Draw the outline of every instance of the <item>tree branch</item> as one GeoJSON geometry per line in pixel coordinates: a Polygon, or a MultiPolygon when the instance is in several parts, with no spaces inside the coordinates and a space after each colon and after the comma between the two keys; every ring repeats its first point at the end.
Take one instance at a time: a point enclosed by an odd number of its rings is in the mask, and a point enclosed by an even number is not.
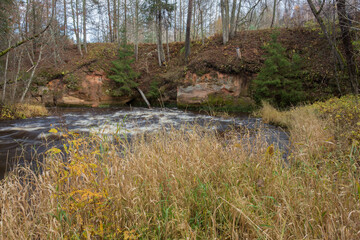
{"type": "Polygon", "coordinates": [[[26,38],[20,41],[6,49],[0,52],[0,57],[1,57],[6,54],[10,51],[24,44],[37,38],[45,32],[46,32],[47,28],[48,30],[52,22],[54,15],[54,5],[55,5],[57,0],[54,0],[53,3],[52,15],[50,20],[46,27],[40,32],[36,34],[29,38],[26,38]]]}

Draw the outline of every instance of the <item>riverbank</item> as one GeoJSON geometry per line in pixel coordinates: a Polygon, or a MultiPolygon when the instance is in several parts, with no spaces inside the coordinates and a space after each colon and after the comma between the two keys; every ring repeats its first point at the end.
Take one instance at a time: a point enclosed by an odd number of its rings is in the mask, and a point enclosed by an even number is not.
{"type": "MultiPolygon", "coordinates": [[[[204,43],[193,41],[191,47],[191,54],[188,63],[184,63],[184,42],[169,42],[166,64],[159,66],[158,61],[156,44],[140,44],[138,60],[131,64],[132,69],[140,75],[135,81],[151,103],[158,104],[176,104],[180,107],[224,107],[231,111],[247,111],[253,107],[251,84],[264,65],[265,45],[270,41],[273,30],[269,29],[241,31],[223,46],[221,34],[205,39],[204,43]],[[240,49],[240,59],[236,49],[240,49]]],[[[113,91],[121,86],[109,78],[110,71],[113,66],[112,62],[118,59],[118,43],[88,43],[88,53],[81,56],[78,51],[77,45],[69,43],[58,54],[61,61],[55,64],[51,61],[41,61],[30,89],[29,98],[34,101],[42,102],[48,106],[80,106],[93,107],[113,105],[134,106],[134,102],[144,101],[136,89],[120,96],[113,91]]],[[[323,38],[317,29],[300,27],[292,29],[287,28],[277,29],[279,33],[278,40],[286,50],[286,56],[290,58],[296,52],[303,60],[301,66],[301,76],[304,93],[304,99],[311,102],[349,91],[348,81],[336,78],[333,71],[334,65],[331,51],[325,38],[323,38]]],[[[24,69],[28,69],[33,65],[24,61],[24,69]]],[[[8,88],[15,88],[10,81],[8,88]]]]}
{"type": "Polygon", "coordinates": [[[289,165],[284,164],[283,153],[274,146],[266,143],[264,134],[260,129],[255,136],[245,131],[240,136],[235,129],[220,136],[199,126],[188,127],[178,130],[163,131],[138,137],[130,142],[113,134],[115,142],[99,135],[81,136],[73,132],[64,132],[67,136],[65,149],[49,148],[41,173],[35,174],[28,167],[20,167],[7,175],[0,185],[0,206],[2,210],[0,232],[2,239],[58,238],[157,239],[197,238],[202,239],[252,239],[256,238],[273,239],[307,238],[314,239],[357,239],[360,226],[358,220],[360,207],[359,198],[359,143],[355,133],[360,133],[359,126],[358,98],[347,96],[340,99],[332,99],[326,102],[295,108],[286,112],[280,112],[268,106],[264,106],[261,113],[265,121],[280,123],[288,128],[292,147],[287,160],[289,165]]]}
{"type": "Polygon", "coordinates": [[[22,119],[29,118],[33,117],[46,116],[48,115],[48,111],[45,106],[26,103],[22,103],[20,104],[11,104],[0,106],[0,120],[5,120],[22,119]]]}

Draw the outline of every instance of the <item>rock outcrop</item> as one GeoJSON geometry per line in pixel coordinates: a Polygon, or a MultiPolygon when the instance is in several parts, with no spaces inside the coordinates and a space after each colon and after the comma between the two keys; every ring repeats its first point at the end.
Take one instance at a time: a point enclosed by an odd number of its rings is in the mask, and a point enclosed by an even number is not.
{"type": "Polygon", "coordinates": [[[67,89],[66,85],[62,83],[61,79],[56,79],[50,82],[47,86],[48,93],[45,98],[42,99],[44,103],[49,105],[72,106],[86,106],[97,107],[101,105],[123,105],[131,101],[134,97],[129,96],[119,97],[113,97],[108,94],[110,85],[110,80],[106,78],[106,73],[103,71],[96,71],[91,73],[85,74],[82,79],[78,80],[79,89],[75,90],[67,89]]]}
{"type": "Polygon", "coordinates": [[[218,72],[215,72],[210,74],[206,74],[201,76],[191,73],[187,73],[185,80],[185,85],[178,87],[177,92],[177,101],[178,105],[201,105],[210,103],[211,104],[214,99],[225,99],[235,100],[241,98],[248,98],[248,91],[250,80],[253,76],[248,76],[232,75],[222,74],[218,72]]]}

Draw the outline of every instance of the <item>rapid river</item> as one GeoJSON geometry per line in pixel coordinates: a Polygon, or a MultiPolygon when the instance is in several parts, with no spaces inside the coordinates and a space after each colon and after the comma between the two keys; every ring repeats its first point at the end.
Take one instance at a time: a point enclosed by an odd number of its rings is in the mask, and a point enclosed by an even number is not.
{"type": "MultiPolygon", "coordinates": [[[[236,128],[245,127],[251,129],[256,129],[261,123],[261,119],[251,118],[247,116],[227,117],[215,117],[204,114],[184,111],[176,109],[165,109],[155,108],[151,109],[141,108],[113,108],[103,109],[81,108],[71,108],[67,109],[52,109],[52,114],[47,117],[42,117],[20,120],[0,121],[0,180],[4,177],[5,172],[13,165],[15,161],[20,164],[31,161],[38,158],[37,154],[44,152],[49,146],[60,145],[61,139],[48,131],[53,128],[65,129],[86,134],[88,133],[111,134],[115,132],[126,134],[130,137],[134,135],[163,129],[178,128],[183,125],[192,125],[197,124],[221,132],[231,128],[236,128]]],[[[288,142],[288,137],[286,133],[277,127],[265,124],[263,129],[266,137],[269,144],[274,143],[281,148],[285,149],[288,142]]]]}

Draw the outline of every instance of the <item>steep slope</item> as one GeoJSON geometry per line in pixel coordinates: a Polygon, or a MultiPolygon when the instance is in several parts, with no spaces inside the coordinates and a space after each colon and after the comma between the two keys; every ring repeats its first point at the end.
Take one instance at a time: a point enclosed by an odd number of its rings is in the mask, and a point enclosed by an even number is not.
{"type": "MultiPolygon", "coordinates": [[[[214,36],[206,40],[204,45],[199,41],[192,42],[189,64],[185,65],[183,58],[183,42],[170,43],[166,66],[159,67],[157,63],[157,52],[155,44],[140,44],[139,49],[139,60],[133,64],[133,68],[141,74],[137,81],[141,89],[146,93],[152,92],[152,101],[157,102],[161,94],[161,101],[183,105],[192,105],[213,104],[217,105],[234,104],[247,104],[251,101],[249,97],[249,88],[251,81],[259,71],[264,61],[263,55],[264,51],[262,47],[270,40],[272,30],[259,30],[255,31],[244,31],[240,33],[226,45],[222,45],[221,36],[214,36]],[[240,50],[241,57],[239,58],[236,49],[240,50]],[[155,94],[157,89],[159,94],[155,94]]],[[[44,62],[38,74],[34,96],[48,104],[77,105],[97,106],[101,105],[133,103],[139,97],[135,91],[131,96],[111,97],[111,90],[117,86],[107,78],[112,62],[117,56],[117,45],[110,43],[89,44],[89,52],[83,59],[79,56],[74,45],[68,45],[63,56],[63,64],[55,67],[49,62],[44,62]]],[[[286,49],[289,56],[297,52],[303,59],[304,79],[303,84],[306,89],[312,89],[308,93],[308,99],[315,99],[333,92],[335,88],[334,65],[331,50],[324,38],[318,31],[302,28],[295,29],[279,29],[279,41],[286,49]]]]}

